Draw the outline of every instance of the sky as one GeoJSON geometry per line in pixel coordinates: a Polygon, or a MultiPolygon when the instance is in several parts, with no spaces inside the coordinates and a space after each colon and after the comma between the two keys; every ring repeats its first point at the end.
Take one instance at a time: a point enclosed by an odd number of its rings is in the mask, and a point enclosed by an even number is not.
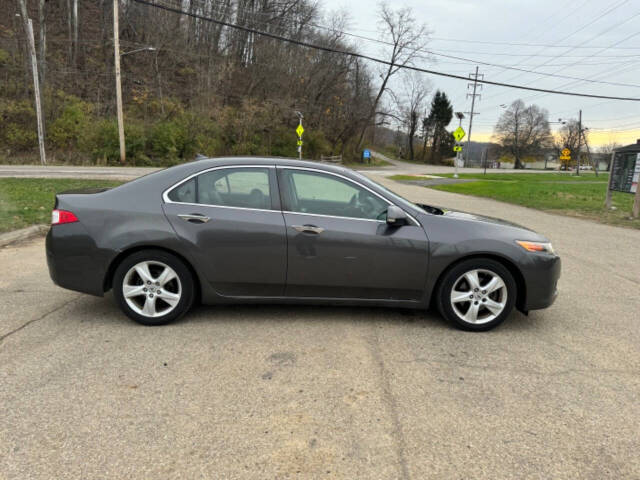
{"type": "MultiPolygon", "coordinates": [[[[420,61],[415,65],[434,70],[466,76],[475,70],[476,64],[486,80],[583,93],[640,98],[640,0],[538,0],[530,3],[520,0],[407,0],[402,2],[389,1],[390,6],[411,8],[416,21],[426,24],[431,33],[427,48],[434,53],[425,61],[420,61]],[[546,76],[501,68],[505,66],[549,74],[589,79],[593,82],[546,76]],[[442,55],[460,57],[465,60],[448,58],[442,55]]],[[[520,98],[527,104],[534,103],[548,110],[550,121],[577,119],[578,111],[582,109],[583,124],[588,128],[589,143],[594,147],[613,142],[626,145],[640,140],[640,102],[603,100],[549,94],[485,85],[479,91],[481,98],[477,99],[472,134],[473,141],[489,141],[495,124],[506,105],[520,98]]],[[[329,12],[347,12],[349,19],[347,31],[362,36],[380,38],[376,2],[368,0],[320,0],[320,4],[329,12]]],[[[439,89],[445,91],[452,101],[455,111],[469,112],[472,100],[466,97],[467,85],[465,81],[423,74],[433,91],[439,89]]],[[[385,45],[359,39],[356,44],[359,52],[385,58],[385,45]]],[[[397,76],[392,87],[401,91],[402,78],[397,76]]],[[[462,125],[468,133],[468,117],[462,125]]],[[[562,125],[555,123],[550,126],[555,130],[562,125]]]]}

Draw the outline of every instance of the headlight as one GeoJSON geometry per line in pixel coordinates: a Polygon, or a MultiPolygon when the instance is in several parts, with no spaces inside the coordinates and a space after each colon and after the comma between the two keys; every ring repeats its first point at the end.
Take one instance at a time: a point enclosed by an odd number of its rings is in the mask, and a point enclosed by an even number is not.
{"type": "Polygon", "coordinates": [[[520,241],[516,241],[516,243],[526,250],[532,252],[540,252],[544,253],[555,254],[554,250],[550,242],[542,242],[520,241]]]}

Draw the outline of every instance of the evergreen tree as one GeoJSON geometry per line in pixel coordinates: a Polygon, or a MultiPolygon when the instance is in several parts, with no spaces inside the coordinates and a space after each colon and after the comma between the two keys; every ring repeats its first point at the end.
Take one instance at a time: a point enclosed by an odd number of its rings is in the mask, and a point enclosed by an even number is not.
{"type": "Polygon", "coordinates": [[[450,135],[446,128],[452,120],[453,114],[453,108],[446,94],[438,89],[432,99],[430,112],[428,117],[423,120],[423,124],[431,133],[432,137],[431,160],[433,162],[441,160],[444,153],[451,143],[450,135]]]}

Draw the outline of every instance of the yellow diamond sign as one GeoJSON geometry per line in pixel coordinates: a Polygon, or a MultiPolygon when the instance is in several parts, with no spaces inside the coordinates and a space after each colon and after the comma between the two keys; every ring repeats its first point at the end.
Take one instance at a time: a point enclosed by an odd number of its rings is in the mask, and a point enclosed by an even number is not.
{"type": "Polygon", "coordinates": [[[562,156],[570,157],[571,152],[568,148],[564,148],[561,152],[562,156]]]}
{"type": "Polygon", "coordinates": [[[298,137],[302,137],[303,131],[304,133],[304,129],[302,125],[303,124],[299,124],[297,128],[296,127],[296,132],[298,136],[298,137]]]}
{"type": "Polygon", "coordinates": [[[459,142],[465,135],[466,134],[463,128],[462,127],[458,127],[453,133],[455,140],[459,142]]]}

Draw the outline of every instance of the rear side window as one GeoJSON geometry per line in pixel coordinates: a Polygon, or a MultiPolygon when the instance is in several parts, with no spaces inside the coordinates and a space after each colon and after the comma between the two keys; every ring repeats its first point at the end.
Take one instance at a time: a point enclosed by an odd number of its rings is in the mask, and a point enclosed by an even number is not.
{"type": "Polygon", "coordinates": [[[262,209],[271,209],[271,194],[268,168],[250,167],[252,168],[237,168],[219,169],[204,173],[197,177],[197,203],[209,205],[262,209]]]}
{"type": "Polygon", "coordinates": [[[168,196],[171,201],[185,203],[196,203],[196,183],[195,178],[182,184],[170,191],[168,196]]]}

